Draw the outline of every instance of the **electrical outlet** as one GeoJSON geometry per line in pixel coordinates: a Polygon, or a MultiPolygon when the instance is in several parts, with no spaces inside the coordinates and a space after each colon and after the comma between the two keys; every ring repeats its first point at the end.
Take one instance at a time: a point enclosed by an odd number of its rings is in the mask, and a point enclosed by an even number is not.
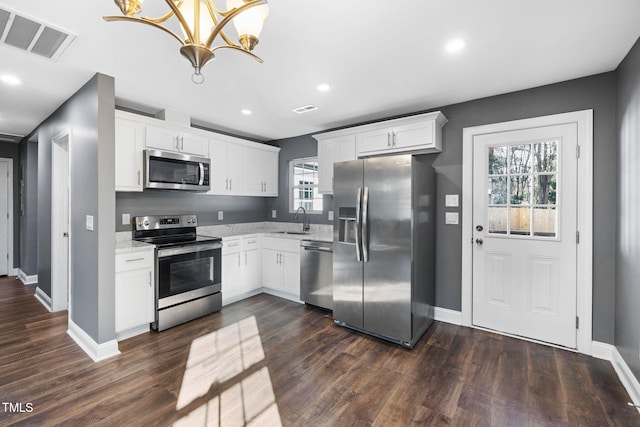
{"type": "Polygon", "coordinates": [[[275,219],[277,215],[277,213],[275,209],[273,209],[271,215],[273,219],[275,219]]]}
{"type": "Polygon", "coordinates": [[[129,225],[131,221],[129,213],[123,213],[122,216],[122,225],[129,225]]]}
{"type": "Polygon", "coordinates": [[[221,221],[223,220],[223,211],[218,211],[218,220],[221,221]]]}
{"type": "Polygon", "coordinates": [[[449,194],[445,195],[445,207],[459,207],[459,198],[458,194],[449,194]]]}
{"type": "Polygon", "coordinates": [[[86,230],[90,231],[94,231],[94,217],[91,215],[86,215],[86,230]]]}
{"type": "Polygon", "coordinates": [[[334,218],[333,211],[328,211],[328,219],[329,221],[333,221],[333,216],[334,218]]]}

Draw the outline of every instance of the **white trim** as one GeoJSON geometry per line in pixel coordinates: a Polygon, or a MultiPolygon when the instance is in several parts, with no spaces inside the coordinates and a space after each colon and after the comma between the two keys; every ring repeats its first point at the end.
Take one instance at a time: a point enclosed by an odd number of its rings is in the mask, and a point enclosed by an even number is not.
{"type": "Polygon", "coordinates": [[[17,268],[16,271],[16,275],[23,284],[24,285],[30,285],[38,283],[38,276],[37,274],[33,275],[28,275],[19,268],[17,268]]]}
{"type": "Polygon", "coordinates": [[[577,247],[577,315],[580,319],[580,327],[577,331],[577,352],[590,355],[592,351],[592,291],[593,237],[592,233],[593,209],[593,109],[579,111],[472,127],[463,129],[463,158],[462,171],[463,175],[462,202],[462,284],[461,302],[462,326],[472,326],[472,252],[473,248],[471,244],[473,232],[473,140],[475,136],[485,134],[572,123],[576,123],[578,131],[578,143],[580,147],[580,160],[578,166],[578,190],[577,225],[580,232],[580,243],[577,247]]]}
{"type": "Polygon", "coordinates": [[[259,288],[235,296],[227,299],[225,299],[224,295],[224,291],[223,293],[222,306],[225,306],[230,305],[234,303],[251,297],[259,294],[263,293],[263,289],[259,288]]]}
{"type": "Polygon", "coordinates": [[[615,346],[609,344],[593,341],[592,343],[593,357],[610,361],[620,380],[639,412],[640,412],[640,384],[631,370],[620,354],[618,350],[615,346]]]}
{"type": "Polygon", "coordinates": [[[96,343],[89,335],[69,318],[68,321],[68,329],[67,333],[78,345],[95,363],[120,354],[118,347],[118,343],[115,339],[101,344],[96,343]]]}
{"type": "Polygon", "coordinates": [[[36,289],[34,297],[50,312],[52,312],[52,302],[50,297],[43,291],[38,287],[36,287],[36,289]]]}
{"type": "Polygon", "coordinates": [[[71,219],[71,184],[70,180],[71,168],[71,158],[72,130],[67,128],[56,135],[52,140],[52,147],[51,162],[52,166],[51,187],[52,201],[50,214],[52,219],[51,226],[51,292],[52,306],[55,311],[69,310],[69,320],[71,317],[71,306],[70,302],[71,294],[71,237],[68,237],[67,256],[67,268],[66,283],[61,285],[57,272],[60,267],[58,258],[59,250],[58,246],[62,235],[62,231],[58,224],[54,223],[53,219],[57,217],[56,213],[59,202],[63,198],[57,197],[59,188],[55,187],[55,182],[53,170],[59,166],[53,162],[60,159],[55,153],[60,149],[56,146],[63,146],[66,140],[67,186],[69,193],[69,197],[67,210],[67,214],[69,223],[65,228],[69,231],[71,219]]]}
{"type": "Polygon", "coordinates": [[[8,188],[7,193],[8,224],[7,235],[7,249],[8,253],[7,268],[7,274],[10,275],[14,274],[14,252],[14,245],[13,236],[14,232],[13,221],[13,158],[0,158],[0,162],[7,162],[8,176],[7,184],[8,188]]]}
{"type": "Polygon", "coordinates": [[[146,324],[136,327],[120,332],[116,333],[116,339],[118,342],[138,335],[145,333],[150,331],[150,324],[146,324]]]}
{"type": "Polygon", "coordinates": [[[294,302],[302,304],[304,304],[304,302],[300,300],[299,296],[286,292],[265,287],[261,287],[263,288],[260,288],[260,292],[270,295],[278,297],[294,302]]]}
{"type": "Polygon", "coordinates": [[[435,306],[434,309],[434,320],[438,321],[452,324],[457,325],[462,325],[462,312],[435,306]]]}

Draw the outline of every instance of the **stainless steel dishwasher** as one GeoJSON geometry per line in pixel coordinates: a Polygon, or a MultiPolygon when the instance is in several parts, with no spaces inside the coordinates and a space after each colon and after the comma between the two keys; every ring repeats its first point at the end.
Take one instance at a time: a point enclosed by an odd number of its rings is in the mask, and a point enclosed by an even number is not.
{"type": "Polygon", "coordinates": [[[301,298],[305,303],[331,310],[333,309],[333,243],[329,242],[309,240],[301,240],[300,277],[300,292],[301,298]]]}

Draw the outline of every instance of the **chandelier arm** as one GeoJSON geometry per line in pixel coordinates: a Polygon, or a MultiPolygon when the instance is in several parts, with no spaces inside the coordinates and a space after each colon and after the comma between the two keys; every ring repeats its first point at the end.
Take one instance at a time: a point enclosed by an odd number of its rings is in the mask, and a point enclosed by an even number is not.
{"type": "Polygon", "coordinates": [[[186,44],[183,39],[176,34],[172,31],[152,21],[146,20],[146,18],[139,18],[124,16],[104,16],[103,19],[108,22],[117,21],[124,21],[142,23],[153,27],[161,30],[169,34],[175,38],[179,41],[182,46],[186,44]]]}
{"type": "Polygon", "coordinates": [[[210,49],[212,52],[219,49],[232,49],[237,50],[250,56],[259,62],[262,63],[264,62],[260,57],[246,50],[239,46],[235,45],[221,45],[210,49]]]}
{"type": "MultiPolygon", "coordinates": [[[[182,44],[196,43],[193,35],[187,22],[182,14],[179,9],[179,6],[175,4],[173,0],[164,0],[171,9],[175,15],[187,36],[188,42],[185,42],[181,40],[182,44]]],[[[180,1],[180,6],[182,3],[180,1]]]]}
{"type": "MultiPolygon", "coordinates": [[[[211,0],[206,0],[207,8],[214,24],[214,26],[218,26],[219,22],[216,13],[221,15],[224,13],[218,9],[215,3],[211,0]]],[[[239,46],[230,40],[226,35],[222,29],[219,34],[222,38],[228,45],[235,46],[239,46]]]]}
{"type": "Polygon", "coordinates": [[[223,14],[224,18],[220,22],[214,29],[207,40],[205,44],[206,48],[210,48],[212,43],[215,38],[222,30],[226,24],[239,14],[248,9],[263,4],[267,4],[267,0],[254,0],[253,2],[247,3],[242,6],[238,8],[233,9],[225,14],[223,14]]]}
{"type": "MultiPolygon", "coordinates": [[[[144,20],[152,22],[157,23],[165,22],[176,14],[172,11],[168,12],[168,13],[161,17],[157,18],[142,17],[139,19],[144,19],[144,20]]],[[[180,7],[181,7],[184,1],[180,0],[181,1],[176,1],[178,9],[180,7]]]]}

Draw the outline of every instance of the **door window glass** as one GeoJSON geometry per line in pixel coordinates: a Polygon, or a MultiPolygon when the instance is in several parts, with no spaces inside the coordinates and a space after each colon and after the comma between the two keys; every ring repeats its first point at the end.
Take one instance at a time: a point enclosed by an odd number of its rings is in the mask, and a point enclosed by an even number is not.
{"type": "Polygon", "coordinates": [[[529,143],[489,147],[487,155],[488,167],[488,181],[487,216],[489,233],[518,236],[557,237],[558,217],[557,195],[558,189],[558,151],[559,139],[529,143]]]}

